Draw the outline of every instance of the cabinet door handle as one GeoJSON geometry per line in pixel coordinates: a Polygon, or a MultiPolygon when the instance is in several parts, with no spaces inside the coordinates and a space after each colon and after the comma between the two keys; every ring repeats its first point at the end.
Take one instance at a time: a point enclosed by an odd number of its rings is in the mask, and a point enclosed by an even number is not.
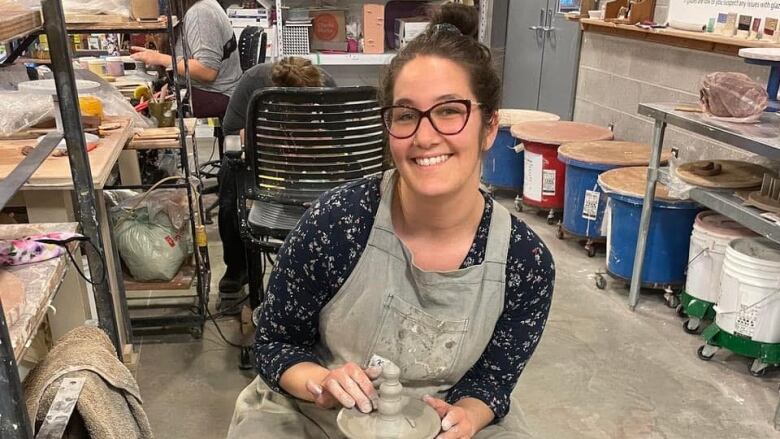
{"type": "Polygon", "coordinates": [[[543,9],[540,9],[539,21],[538,25],[529,26],[529,30],[537,31],[542,30],[540,31],[545,31],[545,9],[541,8],[543,9]]]}
{"type": "Polygon", "coordinates": [[[547,13],[545,17],[545,24],[543,28],[542,27],[543,32],[544,32],[549,35],[549,33],[554,31],[556,29],[552,26],[553,10],[551,9],[547,9],[547,13]]]}

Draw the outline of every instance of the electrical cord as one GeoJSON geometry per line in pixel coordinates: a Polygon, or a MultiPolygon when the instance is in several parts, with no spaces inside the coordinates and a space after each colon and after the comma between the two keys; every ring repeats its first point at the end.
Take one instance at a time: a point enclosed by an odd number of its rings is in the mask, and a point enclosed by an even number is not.
{"type": "Polygon", "coordinates": [[[207,316],[213,323],[219,335],[225,343],[231,346],[239,349],[243,349],[244,347],[243,345],[234,343],[227,339],[221,329],[218,323],[214,317],[210,312],[207,305],[205,309],[207,316]]]}

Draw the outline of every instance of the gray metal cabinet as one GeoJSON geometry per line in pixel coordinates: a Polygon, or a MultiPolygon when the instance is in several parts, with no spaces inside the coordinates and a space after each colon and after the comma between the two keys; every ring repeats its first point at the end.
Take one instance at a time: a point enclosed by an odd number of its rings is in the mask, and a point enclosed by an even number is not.
{"type": "MultiPolygon", "coordinates": [[[[560,8],[560,0],[516,0],[508,2],[508,12],[505,18],[494,14],[493,22],[506,20],[506,35],[503,74],[503,108],[510,108],[536,109],[557,114],[564,120],[572,120],[580,49],[581,33],[578,22],[567,20],[560,8]]],[[[494,40],[493,47],[498,47],[494,40]]]]}

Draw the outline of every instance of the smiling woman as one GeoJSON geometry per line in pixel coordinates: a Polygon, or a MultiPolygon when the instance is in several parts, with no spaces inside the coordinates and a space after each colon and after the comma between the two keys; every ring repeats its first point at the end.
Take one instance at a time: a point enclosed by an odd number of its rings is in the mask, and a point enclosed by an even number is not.
{"type": "Polygon", "coordinates": [[[533,231],[479,188],[480,158],[496,137],[500,84],[488,49],[476,41],[477,15],[472,7],[450,4],[435,12],[428,29],[402,49],[390,65],[383,82],[382,117],[389,136],[388,147],[396,167],[383,175],[347,184],[323,195],[306,213],[283,245],[270,279],[265,301],[258,309],[255,351],[259,377],[239,395],[229,434],[231,438],[342,437],[335,424],[338,407],[354,408],[369,414],[377,408],[377,393],[370,381],[379,375],[376,366],[388,361],[397,364],[406,397],[423,399],[441,418],[439,438],[530,438],[519,405],[510,403],[512,391],[541,337],[549,311],[554,281],[554,264],[550,253],[533,231]]]}

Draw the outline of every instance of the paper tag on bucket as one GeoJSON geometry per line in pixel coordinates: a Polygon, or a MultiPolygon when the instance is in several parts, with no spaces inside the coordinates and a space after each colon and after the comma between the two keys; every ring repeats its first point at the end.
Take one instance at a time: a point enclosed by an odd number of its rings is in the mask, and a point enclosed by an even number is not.
{"type": "Polygon", "coordinates": [[[740,304],[740,309],[736,319],[734,332],[738,334],[752,339],[755,333],[757,319],[762,307],[756,304],[749,305],[740,304]]]}
{"type": "Polygon", "coordinates": [[[556,177],[556,171],[552,170],[545,169],[543,172],[543,178],[542,191],[543,195],[555,195],[556,177]]]}
{"type": "Polygon", "coordinates": [[[600,197],[600,192],[588,190],[586,190],[583,204],[582,215],[583,218],[589,220],[596,220],[597,216],[600,197]]]}

